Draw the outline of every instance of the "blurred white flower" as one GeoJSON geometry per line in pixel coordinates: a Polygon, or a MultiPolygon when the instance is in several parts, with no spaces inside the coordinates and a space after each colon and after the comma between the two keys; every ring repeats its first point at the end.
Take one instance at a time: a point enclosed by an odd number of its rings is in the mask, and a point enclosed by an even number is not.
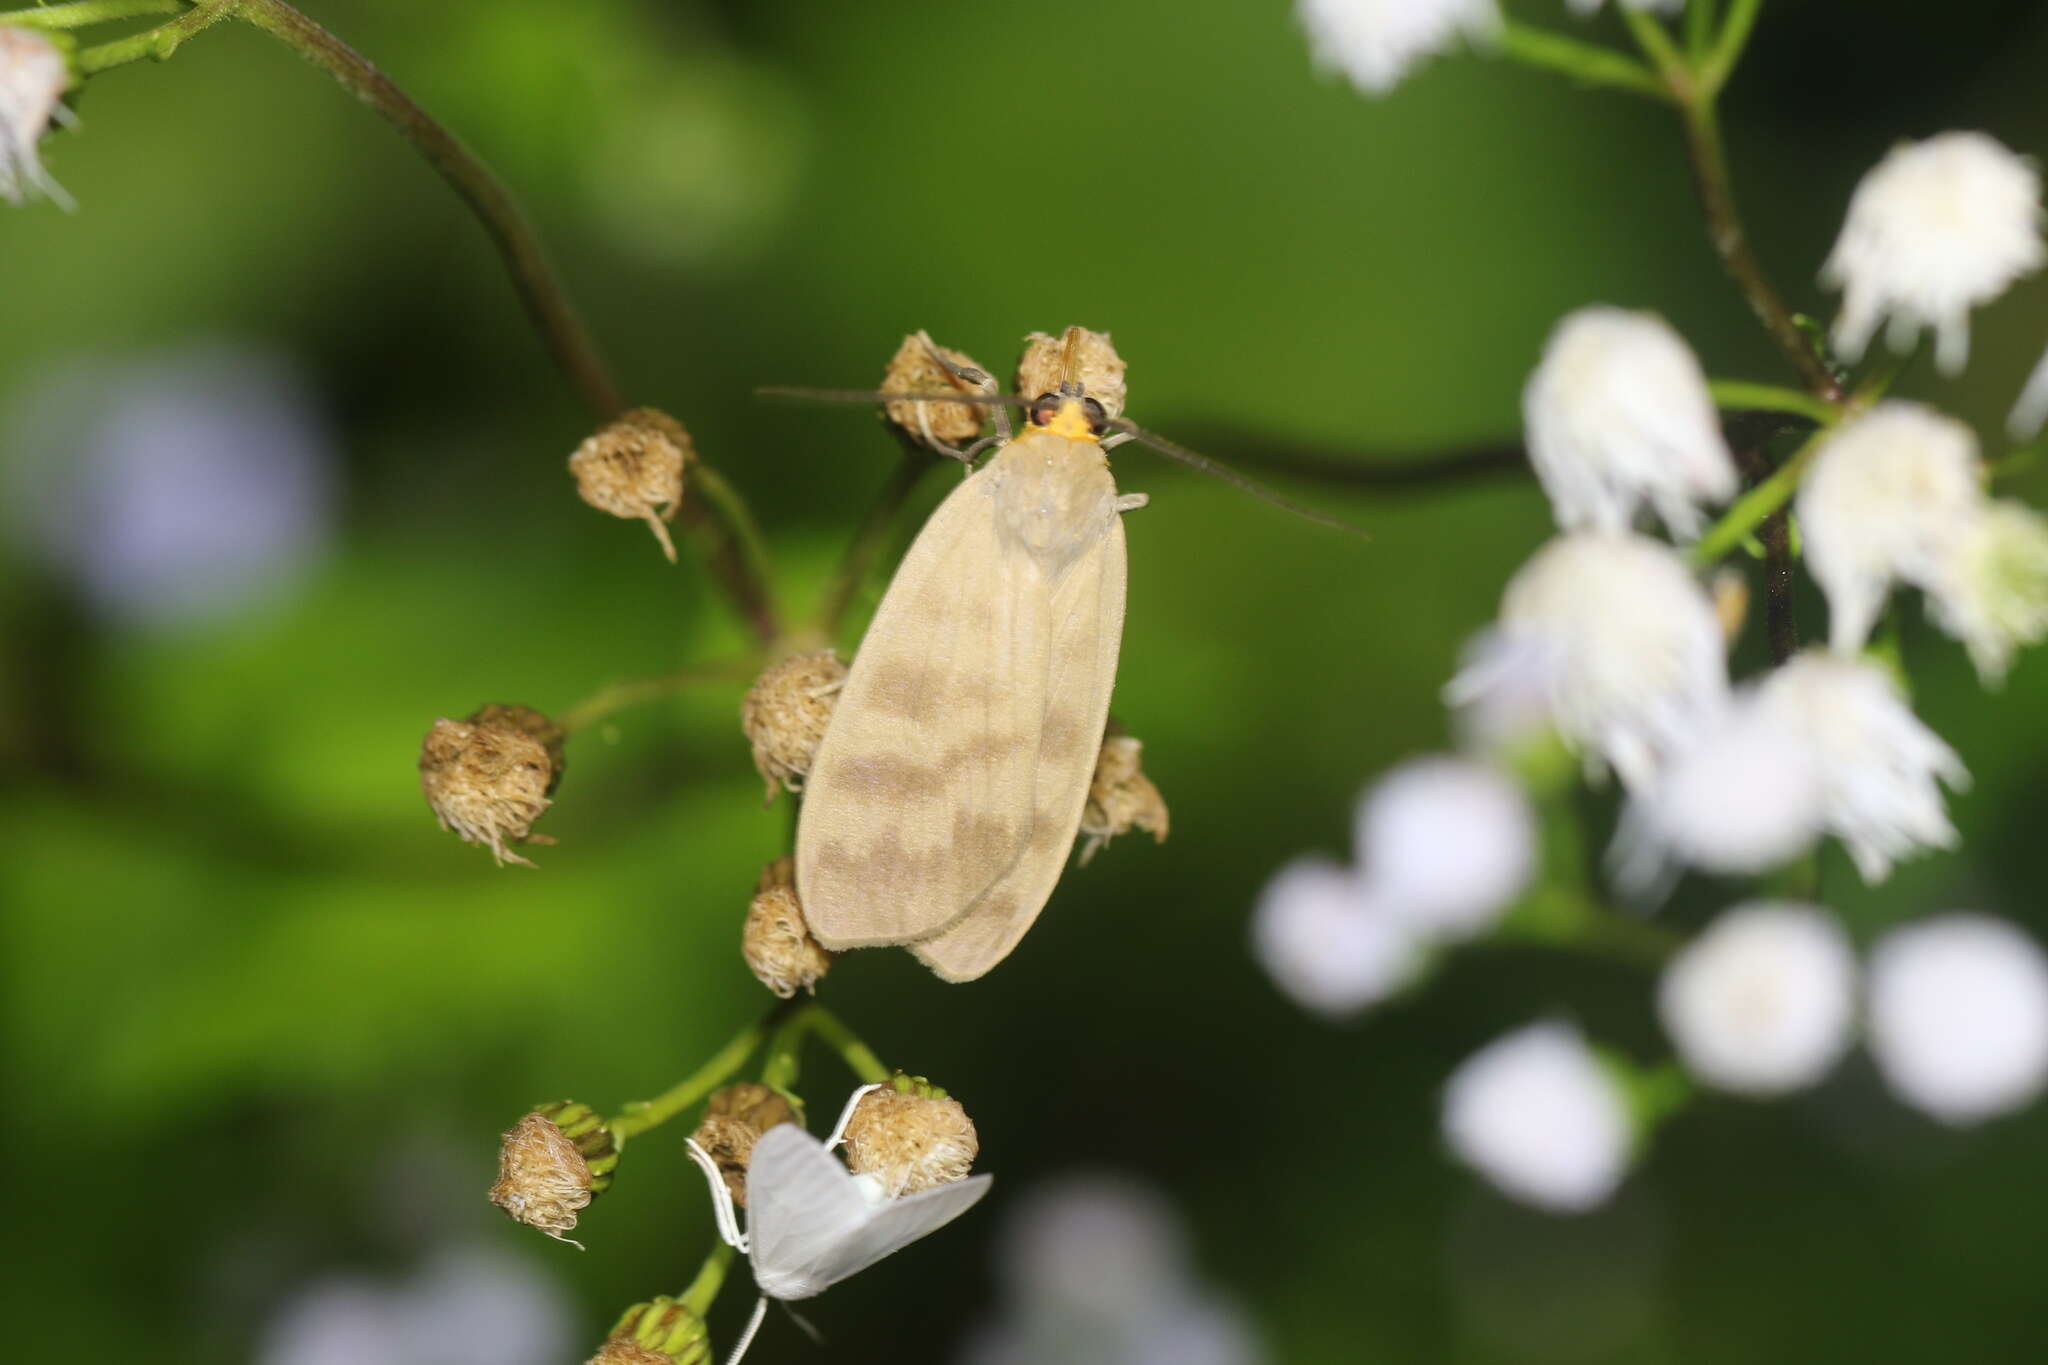
{"type": "Polygon", "coordinates": [[[1648,785],[1668,754],[1682,747],[1723,704],[1727,693],[1723,641],[1713,604],[1678,556],[1666,545],[1632,534],[1574,533],[1552,539],[1509,582],[1496,625],[1470,644],[1461,670],[1445,691],[1453,706],[1484,706],[1501,690],[1518,695],[1540,686],[1557,732],[1568,742],[1604,760],[1631,789],[1648,785]]]}
{"type": "Polygon", "coordinates": [[[310,395],[292,366],[273,353],[232,346],[190,345],[168,354],[125,363],[80,362],[35,388],[20,405],[6,442],[19,457],[8,469],[7,513],[52,567],[74,581],[94,607],[119,620],[173,625],[226,614],[270,598],[292,583],[326,545],[332,521],[334,451],[310,395]]]}
{"type": "Polygon", "coordinates": [[[1826,828],[1843,841],[1866,883],[1884,880],[1894,862],[1926,848],[1953,848],[1959,838],[1946,813],[1941,784],[1960,789],[1968,783],[1968,773],[1956,753],[1914,715],[1889,674],[1871,662],[1810,651],[1795,657],[1763,679],[1757,700],[1809,749],[1822,786],[1826,828]]]}
{"type": "Polygon", "coordinates": [[[1966,425],[1918,404],[1888,400],[1841,429],[1820,450],[1800,487],[1796,506],[1806,559],[1829,602],[1831,647],[1851,654],[1863,647],[1894,579],[1930,589],[1944,582],[1951,563],[1983,510],[1976,438],[1966,425]]]}
{"type": "Polygon", "coordinates": [[[1486,929],[1526,886],[1534,869],[1536,836],[1533,817],[1520,786],[1490,765],[1441,756],[1412,760],[1397,767],[1376,783],[1360,806],[1357,827],[1357,855],[1371,900],[1423,938],[1465,938],[1486,929]]]}
{"type": "Polygon", "coordinates": [[[1702,370],[1682,338],[1656,314],[1590,306],[1570,314],[1551,332],[1540,363],[1524,388],[1522,404],[1531,461],[1563,530],[1629,531],[1642,505],[1649,504],[1673,535],[1690,540],[1700,534],[1702,504],[1723,502],[1736,492],[1738,480],[1702,370]]]}
{"type": "Polygon", "coordinates": [[[1658,998],[1660,1017],[1687,1068],[1702,1082],[1761,1098],[1813,1085],[1825,1075],[1848,1046],[1854,1004],[1856,963],[1846,936],[1832,915],[1814,906],[1758,901],[1729,909],[1682,951],[1663,972],[1658,998]]]}
{"type": "Polygon", "coordinates": [[[1484,44],[1491,40],[1501,25],[1496,0],[1297,0],[1296,15],[1308,34],[1318,67],[1341,72],[1359,89],[1374,96],[1387,93],[1418,63],[1453,49],[1461,39],[1484,44]]]}
{"type": "Polygon", "coordinates": [[[1853,194],[1842,233],[1822,271],[1823,282],[1846,291],[1833,334],[1836,347],[1852,363],[1860,359],[1882,316],[1890,314],[1889,341],[1895,352],[1911,349],[1923,327],[1936,328],[1940,369],[1959,373],[1967,359],[1969,310],[1998,296],[2016,279],[2042,265],[2040,178],[2033,165],[1982,132],[1948,132],[1920,142],[1901,143],[1864,177],[1853,194]]]}
{"type": "Polygon", "coordinates": [[[1496,1040],[1461,1064],[1445,1087],[1443,1129],[1453,1151],[1512,1198],[1557,1212],[1578,1212],[1597,1206],[1611,1195],[1626,1172],[1631,1144],[1631,1123],[1622,1094],[1575,1027],[1555,1022],[1533,1024],[1496,1040]]]}
{"type": "Polygon", "coordinates": [[[1257,957],[1282,991],[1304,1008],[1332,1016],[1348,1015],[1391,996],[1413,978],[1420,965],[1418,947],[1405,924],[1369,900],[1356,874],[1328,859],[1300,858],[1282,868],[1263,889],[1253,919],[1253,946],[1257,957]]]}
{"type": "Polygon", "coordinates": [[[1892,931],[1873,950],[1869,971],[1869,1023],[1873,1052],[1888,1083],[1903,1099],[1950,1124],[1965,1125],[2017,1109],[2035,1098],[2048,1074],[2048,961],[2033,941],[2010,924],[1988,916],[1958,912],[1892,931]]]}
{"type": "Polygon", "coordinates": [[[1082,1365],[1255,1365],[1265,1357],[1237,1306],[1203,1282],[1191,1265],[1185,1230],[1176,1212],[1153,1188],[1123,1175],[1091,1174],[1060,1177],[1027,1191],[998,1234],[998,1265],[1005,1303],[1003,1315],[973,1335],[958,1358],[965,1365],[1032,1365],[1052,1361],[1082,1365]]]}
{"type": "Polygon", "coordinates": [[[1964,535],[1930,591],[1931,616],[1942,629],[1964,643],[1981,678],[1990,686],[2001,685],[2018,648],[2048,639],[2048,520],[2022,502],[2001,499],[1990,502],[1964,535]]]}
{"type": "MultiPolygon", "coordinates": [[[[1686,0],[1617,0],[1619,7],[1624,9],[1658,11],[1668,14],[1677,14],[1683,10],[1686,0]]],[[[1574,13],[1582,17],[1594,14],[1602,7],[1604,0],[1569,0],[1569,6],[1574,13]]]]}
{"type": "Polygon", "coordinates": [[[257,1365],[520,1365],[556,1365],[569,1356],[572,1344],[571,1314],[554,1280],[537,1272],[524,1260],[477,1249],[442,1252],[406,1281],[387,1283],[361,1276],[335,1276],[312,1282],[286,1303],[264,1330],[255,1355],[257,1365]]]}
{"type": "Polygon", "coordinates": [[[2031,441],[2048,421],[2048,350],[2044,352],[2025,384],[2008,419],[2007,430],[2014,441],[2031,441]]]}
{"type": "Polygon", "coordinates": [[[53,120],[65,116],[61,100],[72,78],[64,55],[45,34],[26,28],[0,25],[0,198],[19,205],[36,192],[68,209],[75,206],[59,185],[47,174],[40,160],[39,144],[53,120]]]}
{"type": "Polygon", "coordinates": [[[1680,863],[1723,876],[1755,874],[1780,866],[1804,851],[1823,832],[1826,789],[1814,755],[1804,738],[1777,710],[1759,705],[1755,693],[1749,690],[1703,725],[1650,786],[1637,791],[1625,809],[1609,859],[1617,884],[1635,896],[1660,899],[1680,863]]]}

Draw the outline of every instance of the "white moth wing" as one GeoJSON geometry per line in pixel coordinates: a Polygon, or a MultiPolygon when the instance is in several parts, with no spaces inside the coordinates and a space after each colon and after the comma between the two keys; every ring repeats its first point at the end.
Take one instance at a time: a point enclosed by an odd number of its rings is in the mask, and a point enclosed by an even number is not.
{"type": "Polygon", "coordinates": [[[817,1267],[830,1261],[839,1246],[867,1223],[873,1208],[845,1167],[815,1138],[794,1124],[779,1124],[758,1139],[748,1162],[747,1191],[749,1253],[762,1294],[784,1300],[810,1298],[833,1282],[817,1275],[817,1267]]]}
{"type": "Polygon", "coordinates": [[[956,982],[979,978],[1008,955],[1033,924],[1063,872],[1072,848],[1100,752],[1117,665],[1126,598],[1127,550],[1121,519],[1112,519],[1106,532],[1077,559],[1052,596],[1044,714],[1034,768],[1032,825],[1024,852],[955,925],[910,947],[913,953],[943,979],[956,982]]]}
{"type": "Polygon", "coordinates": [[[1029,556],[997,534],[995,493],[1001,453],[937,508],[902,562],[859,648],[807,780],[797,838],[797,886],[808,925],[830,950],[907,942],[940,931],[959,918],[1016,859],[1025,847],[1040,699],[1031,680],[1042,676],[1048,629],[1046,597],[1029,556]]]}
{"type": "Polygon", "coordinates": [[[866,1222],[833,1248],[832,1253],[814,1266],[821,1283],[815,1293],[862,1270],[907,1245],[935,1231],[961,1215],[985,1194],[993,1178],[984,1173],[874,1205],[866,1222]]]}

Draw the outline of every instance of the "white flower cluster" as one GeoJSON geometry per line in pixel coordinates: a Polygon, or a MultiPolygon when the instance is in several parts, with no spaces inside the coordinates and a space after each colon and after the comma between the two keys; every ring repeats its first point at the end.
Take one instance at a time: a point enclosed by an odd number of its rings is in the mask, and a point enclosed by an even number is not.
{"type": "Polygon", "coordinates": [[[1448,52],[1461,41],[1490,42],[1502,23],[1495,0],[1297,0],[1297,17],[1307,33],[1318,66],[1343,73],[1360,91],[1377,96],[1388,92],[1413,68],[1430,58],[1448,52]]]}
{"type": "Polygon", "coordinates": [[[1415,977],[1431,947],[1480,934],[1521,894],[1533,872],[1536,842],[1533,818],[1519,786],[1492,767],[1470,760],[1441,756],[1414,760],[1396,769],[1366,794],[1357,815],[1355,868],[1321,858],[1301,858],[1283,868],[1263,889],[1253,920],[1253,950],[1281,989],[1303,1007],[1332,1016],[1348,1015],[1390,997],[1415,977]]]}
{"type": "Polygon", "coordinates": [[[45,34],[26,28],[0,25],[0,198],[19,205],[34,192],[69,208],[70,200],[42,166],[39,145],[52,122],[65,117],[61,100],[72,79],[63,53],[45,34]]]}

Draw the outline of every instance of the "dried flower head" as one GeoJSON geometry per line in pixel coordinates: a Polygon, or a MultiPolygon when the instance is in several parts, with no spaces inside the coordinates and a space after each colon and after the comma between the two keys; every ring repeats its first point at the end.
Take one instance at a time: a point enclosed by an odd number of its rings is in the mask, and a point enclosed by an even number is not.
{"type": "Polygon", "coordinates": [[[743,927],[742,954],[751,972],[774,994],[787,1000],[799,990],[813,991],[816,982],[828,972],[835,956],[815,940],[804,918],[794,884],[794,859],[786,856],[764,867],[743,927]]]}
{"type": "Polygon", "coordinates": [[[766,785],[766,801],[772,802],[779,788],[799,791],[825,733],[848,670],[832,649],[797,654],[767,668],[752,684],[741,703],[741,725],[752,746],[754,762],[766,785]]]}
{"type": "MultiPolygon", "coordinates": [[[[906,336],[887,366],[880,386],[883,393],[994,394],[998,389],[992,376],[962,351],[936,345],[923,330],[906,336]]],[[[885,404],[885,416],[909,438],[925,448],[935,450],[968,444],[980,436],[987,415],[984,405],[971,403],[933,403],[899,400],[885,404]]]]}
{"type": "Polygon", "coordinates": [[[1609,307],[1587,307],[1568,315],[1553,331],[1522,396],[1530,458],[1561,528],[1627,532],[1646,503],[1675,536],[1690,539],[1700,534],[1702,506],[1727,500],[1739,482],[1702,369],[1683,339],[1659,316],[1609,307]]]}
{"type": "Polygon", "coordinates": [[[884,1196],[891,1199],[966,1178],[979,1151],[976,1129],[960,1103],[921,1077],[897,1076],[887,1085],[862,1096],[843,1131],[849,1171],[876,1178],[884,1196]]]}
{"type": "Polygon", "coordinates": [[[1843,307],[1834,328],[1835,345],[1850,362],[1859,360],[1884,315],[1890,314],[1888,339],[1895,352],[1910,349],[1924,326],[1937,329],[1939,367],[1953,375],[1967,360],[1969,310],[2000,295],[2016,279],[2042,265],[2041,179],[2033,164],[1981,132],[1951,132],[1899,145],[1862,179],[1853,195],[1842,232],[1821,274],[1825,284],[1844,289],[1843,307]]]}
{"type": "Polygon", "coordinates": [[[1126,363],[1112,346],[1111,335],[1071,325],[1057,336],[1034,332],[1025,338],[1026,348],[1020,359],[1016,376],[1016,393],[1028,399],[1059,391],[1062,382],[1079,382],[1087,396],[1096,399],[1112,419],[1122,414],[1127,396],[1126,363]]]}
{"type": "Polygon", "coordinates": [[[779,1124],[797,1121],[795,1112],[784,1096],[766,1085],[748,1082],[725,1087],[711,1095],[702,1121],[691,1137],[717,1167],[736,1205],[746,1207],[746,1171],[755,1143],[762,1134],[779,1124]]]}
{"type": "Polygon", "coordinates": [[[72,79],[65,53],[46,34],[24,27],[0,26],[0,198],[19,205],[36,192],[68,209],[73,206],[68,196],[45,171],[40,159],[39,144],[53,120],[64,117],[61,100],[72,79]]]}
{"type": "Polygon", "coordinates": [[[553,843],[550,837],[531,833],[532,824],[548,809],[562,772],[561,732],[545,715],[529,707],[493,703],[464,720],[437,719],[423,742],[419,764],[423,793],[441,825],[466,841],[489,846],[497,863],[533,864],[505,847],[508,842],[553,843]]]}
{"type": "Polygon", "coordinates": [[[585,1365],[704,1365],[712,1359],[708,1331],[701,1315],[683,1302],[668,1296],[659,1296],[651,1301],[630,1306],[613,1328],[603,1346],[585,1365]]]}
{"type": "Polygon", "coordinates": [[[1143,773],[1140,758],[1143,743],[1112,724],[1104,740],[1079,827],[1084,840],[1079,860],[1084,866],[1106,842],[1135,828],[1151,833],[1162,844],[1169,832],[1169,812],[1155,784],[1143,773]]]}
{"type": "Polygon", "coordinates": [[[1862,649],[1894,580],[1930,589],[1944,582],[1954,556],[1982,512],[1977,441],[1968,426],[1918,404],[1895,400],[1882,402],[1864,416],[1842,427],[1820,450],[1797,495],[1796,509],[1808,562],[1829,603],[1831,647],[1844,654],[1862,649]]]}
{"type": "Polygon", "coordinates": [[[1448,52],[1462,39],[1488,46],[1499,32],[1501,19],[1495,0],[1297,0],[1296,15],[1308,34],[1317,67],[1343,73],[1361,92],[1383,96],[1425,59],[1448,52]]]}
{"type": "Polygon", "coordinates": [[[646,519],[667,558],[673,563],[677,557],[666,523],[673,519],[682,504],[686,466],[696,457],[692,440],[680,422],[659,409],[643,407],[624,412],[582,443],[567,462],[584,502],[621,519],[646,519]]]}
{"type": "Polygon", "coordinates": [[[489,1199],[515,1220],[563,1241],[576,1226],[579,1212],[610,1184],[618,1158],[611,1133],[597,1113],[576,1102],[565,1101],[536,1107],[503,1136],[498,1178],[489,1191],[489,1199]]]}
{"type": "Polygon", "coordinates": [[[1963,642],[1980,676],[1989,686],[2001,685],[2018,649],[2048,639],[2048,519],[2021,502],[2002,499],[1990,502],[1957,544],[1930,592],[1931,614],[1941,629],[1963,642]]]}

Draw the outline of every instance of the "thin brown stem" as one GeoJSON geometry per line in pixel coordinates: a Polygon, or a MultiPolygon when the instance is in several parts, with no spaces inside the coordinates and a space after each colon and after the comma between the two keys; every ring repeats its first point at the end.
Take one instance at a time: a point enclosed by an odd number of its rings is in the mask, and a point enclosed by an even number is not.
{"type": "Polygon", "coordinates": [[[747,679],[757,672],[761,661],[750,656],[680,670],[668,674],[609,685],[574,705],[557,718],[557,726],[566,737],[583,730],[624,708],[664,697],[702,683],[747,679]]]}
{"type": "Polygon", "coordinates": [[[1791,547],[1789,506],[1782,506],[1762,523],[1758,533],[1765,549],[1766,626],[1769,651],[1774,666],[1784,664],[1799,650],[1799,637],[1793,610],[1793,593],[1796,582],[1796,560],[1791,547]]]}
{"type": "Polygon", "coordinates": [[[849,542],[819,607],[819,630],[828,643],[835,639],[859,591],[867,579],[902,510],[921,479],[937,463],[929,453],[905,439],[903,456],[849,542]]]}

